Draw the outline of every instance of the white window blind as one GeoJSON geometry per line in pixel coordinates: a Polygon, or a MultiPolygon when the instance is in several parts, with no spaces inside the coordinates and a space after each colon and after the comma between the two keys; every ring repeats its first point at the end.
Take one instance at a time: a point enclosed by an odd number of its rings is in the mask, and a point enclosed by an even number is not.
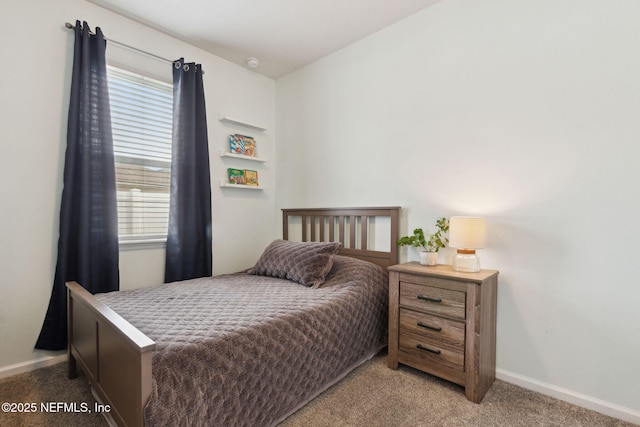
{"type": "Polygon", "coordinates": [[[116,173],[119,240],[123,243],[131,242],[158,241],[166,239],[169,209],[170,172],[171,167],[172,113],[173,94],[171,85],[157,80],[108,66],[108,78],[116,173]]]}

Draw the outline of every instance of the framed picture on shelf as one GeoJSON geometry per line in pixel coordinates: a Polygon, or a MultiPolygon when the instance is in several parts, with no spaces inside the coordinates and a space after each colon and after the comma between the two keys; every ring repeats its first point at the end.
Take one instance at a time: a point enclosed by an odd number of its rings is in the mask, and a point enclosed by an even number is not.
{"type": "Polygon", "coordinates": [[[258,175],[257,171],[244,169],[244,175],[245,183],[246,185],[257,186],[259,185],[258,179],[258,175]]]}
{"type": "Polygon", "coordinates": [[[228,171],[229,183],[234,184],[245,184],[245,177],[244,170],[232,168],[228,168],[228,171]]]}
{"type": "Polygon", "coordinates": [[[256,157],[256,143],[253,137],[238,134],[234,134],[229,136],[230,152],[234,154],[242,155],[250,157],[256,157]]]}

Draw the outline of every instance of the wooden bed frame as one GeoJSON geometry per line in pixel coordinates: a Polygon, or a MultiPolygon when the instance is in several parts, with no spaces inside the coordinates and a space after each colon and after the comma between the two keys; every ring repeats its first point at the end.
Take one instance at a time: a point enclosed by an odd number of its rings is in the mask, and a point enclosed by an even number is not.
{"type": "MultiPolygon", "coordinates": [[[[118,426],[144,426],[144,409],[152,391],[152,355],[156,345],[153,341],[107,306],[99,301],[77,282],[67,282],[68,317],[68,378],[76,378],[79,367],[87,377],[102,404],[109,406],[108,414],[118,426]]],[[[335,208],[283,209],[283,238],[288,240],[292,217],[300,217],[302,241],[339,241],[343,244],[340,254],[370,261],[385,268],[398,262],[397,240],[399,207],[380,207],[376,208],[335,208]],[[377,217],[390,217],[390,251],[371,250],[370,223],[377,217]]]]}
{"type": "Polygon", "coordinates": [[[398,237],[398,221],[399,207],[381,207],[377,208],[334,208],[283,209],[283,239],[288,240],[291,221],[291,217],[301,217],[301,241],[338,241],[342,243],[339,254],[365,260],[381,266],[385,268],[398,263],[398,248],[396,244],[398,237]],[[371,221],[378,217],[388,217],[390,221],[390,251],[381,251],[369,250],[372,246],[369,227],[371,221]]]}

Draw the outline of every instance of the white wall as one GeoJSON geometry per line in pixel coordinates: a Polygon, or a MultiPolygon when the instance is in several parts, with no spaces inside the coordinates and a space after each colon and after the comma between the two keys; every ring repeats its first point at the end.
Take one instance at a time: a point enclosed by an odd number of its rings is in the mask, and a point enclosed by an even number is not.
{"type": "MultiPolygon", "coordinates": [[[[251,266],[264,248],[275,236],[275,182],[273,162],[260,166],[260,180],[269,189],[262,191],[222,190],[218,179],[226,175],[226,168],[237,164],[219,158],[219,150],[227,147],[227,135],[236,131],[218,121],[218,113],[226,113],[265,125],[269,130],[256,136],[260,156],[272,161],[275,157],[275,85],[274,81],[81,0],[31,0],[27,2],[13,1],[3,5],[0,17],[0,55],[5,65],[0,68],[0,183],[0,374],[18,371],[22,363],[44,357],[52,353],[33,350],[47,308],[52,286],[57,250],[59,212],[66,141],[66,127],[73,49],[73,31],[65,29],[64,23],[86,20],[92,29],[100,25],[106,37],[173,60],[180,57],[203,64],[212,173],[214,274],[226,273],[251,266]]],[[[121,251],[121,288],[125,289],[162,282],[164,274],[164,249],[121,251]]],[[[107,44],[108,56],[122,58],[124,54],[115,45],[107,44]]],[[[161,63],[169,71],[171,64],[161,63]]]]}
{"type": "MultiPolygon", "coordinates": [[[[277,207],[402,205],[402,234],[418,226],[432,228],[437,217],[459,214],[479,214],[488,217],[490,245],[479,253],[483,266],[500,270],[499,282],[497,363],[501,377],[523,382],[600,409],[615,408],[613,414],[640,422],[640,285],[640,263],[634,261],[640,234],[637,219],[640,214],[638,151],[640,136],[640,56],[638,52],[640,3],[630,0],[446,0],[277,81],[277,207]]],[[[413,249],[402,249],[403,260],[418,258],[413,249]]],[[[441,262],[450,262],[451,250],[441,253],[441,262]]]]}

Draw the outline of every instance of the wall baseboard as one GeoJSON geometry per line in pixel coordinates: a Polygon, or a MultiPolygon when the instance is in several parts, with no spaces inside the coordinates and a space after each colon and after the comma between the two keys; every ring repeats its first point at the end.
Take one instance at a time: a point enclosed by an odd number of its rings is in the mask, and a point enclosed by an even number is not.
{"type": "Polygon", "coordinates": [[[582,394],[550,384],[546,383],[505,370],[501,369],[496,369],[496,378],[551,397],[588,409],[625,421],[640,425],[640,411],[638,411],[582,394]]]}
{"type": "Polygon", "coordinates": [[[0,379],[27,372],[64,362],[67,360],[67,353],[54,356],[47,356],[3,367],[0,367],[0,379]]]}

